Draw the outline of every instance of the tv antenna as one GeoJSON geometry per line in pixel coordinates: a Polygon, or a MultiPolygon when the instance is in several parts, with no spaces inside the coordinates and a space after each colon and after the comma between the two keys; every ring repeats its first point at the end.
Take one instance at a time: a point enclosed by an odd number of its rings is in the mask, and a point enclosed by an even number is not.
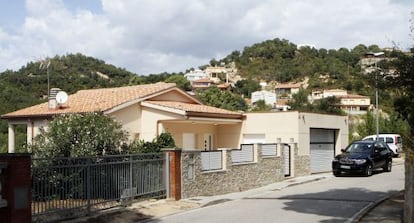
{"type": "Polygon", "coordinates": [[[50,59],[45,60],[41,61],[39,68],[39,69],[43,69],[46,68],[47,74],[47,91],[48,99],[50,99],[50,74],[49,70],[50,64],[51,64],[50,59]]]}

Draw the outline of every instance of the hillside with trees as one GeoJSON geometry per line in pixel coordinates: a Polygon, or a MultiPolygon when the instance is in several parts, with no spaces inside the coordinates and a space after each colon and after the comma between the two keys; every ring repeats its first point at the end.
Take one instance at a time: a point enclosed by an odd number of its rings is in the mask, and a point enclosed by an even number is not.
{"type": "MultiPolygon", "coordinates": [[[[244,79],[236,83],[233,92],[228,92],[218,97],[224,97],[229,99],[219,101],[215,99],[215,89],[197,94],[200,100],[207,104],[232,110],[246,110],[247,106],[241,97],[248,97],[254,91],[260,89],[259,81],[276,82],[298,82],[308,78],[308,89],[318,89],[341,88],[353,93],[370,96],[373,102],[375,86],[372,75],[364,75],[359,64],[360,58],[366,53],[371,51],[375,52],[382,51],[377,45],[367,46],[359,45],[350,50],[346,48],[334,49],[317,49],[307,46],[300,47],[286,40],[273,39],[245,47],[242,52],[235,51],[221,60],[212,59],[209,65],[227,65],[231,63],[235,64],[239,75],[244,79]],[[232,103],[227,101],[235,99],[232,103]]],[[[151,83],[162,81],[175,83],[184,90],[190,90],[189,82],[183,77],[184,73],[167,73],[143,75],[139,75],[118,67],[108,64],[101,60],[80,54],[70,54],[46,59],[43,61],[29,62],[17,71],[8,70],[0,73],[0,115],[46,101],[47,97],[48,81],[50,84],[50,88],[57,87],[71,94],[82,89],[102,88],[151,83]]],[[[381,104],[388,112],[393,110],[392,91],[380,91],[381,104]]],[[[7,146],[7,122],[0,120],[0,151],[5,151],[7,146]]],[[[386,57],[397,57],[399,53],[394,51],[390,52],[386,51],[386,57]]],[[[18,141],[24,141],[24,134],[17,134],[18,141]]],[[[318,106],[322,108],[326,107],[326,103],[318,106]]]]}
{"type": "MultiPolygon", "coordinates": [[[[52,58],[48,58],[43,61],[29,62],[17,71],[8,70],[0,73],[0,114],[2,114],[47,101],[48,81],[51,88],[57,87],[70,94],[74,93],[79,90],[86,89],[114,87],[139,84],[152,83],[164,81],[171,76],[180,74],[153,74],[146,76],[139,76],[122,68],[118,68],[103,61],[98,59],[80,54],[70,54],[62,56],[56,56],[52,58]]],[[[6,151],[7,145],[7,133],[8,129],[6,120],[0,120],[0,151],[6,151]]],[[[17,142],[25,142],[24,129],[17,128],[17,142]]]]}
{"type": "MultiPolygon", "coordinates": [[[[364,89],[366,84],[364,80],[359,63],[360,59],[368,52],[375,52],[384,51],[376,45],[366,46],[361,44],[350,50],[346,48],[334,49],[318,49],[308,46],[298,46],[286,40],[274,39],[255,44],[249,47],[245,47],[242,52],[235,51],[220,61],[216,62],[218,64],[235,62],[240,75],[245,78],[251,78],[256,80],[275,81],[280,83],[300,81],[307,77],[309,80],[309,88],[341,88],[359,93],[366,93],[364,89]]],[[[396,52],[386,52],[386,57],[396,57],[396,52]]]]}

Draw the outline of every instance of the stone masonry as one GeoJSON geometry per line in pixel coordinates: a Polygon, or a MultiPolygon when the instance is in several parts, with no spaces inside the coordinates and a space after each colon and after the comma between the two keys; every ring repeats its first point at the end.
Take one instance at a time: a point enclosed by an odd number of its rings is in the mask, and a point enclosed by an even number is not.
{"type": "MultiPolygon", "coordinates": [[[[284,160],[281,153],[275,156],[262,156],[260,143],[254,147],[257,151],[257,161],[255,162],[232,164],[231,155],[231,150],[222,150],[226,158],[225,165],[221,170],[205,171],[201,171],[201,151],[182,151],[181,162],[181,169],[182,175],[181,180],[182,198],[186,198],[200,196],[208,196],[236,192],[242,191],[259,187],[281,181],[285,178],[284,173],[284,160]]],[[[295,148],[294,164],[295,176],[310,174],[310,161],[309,156],[298,156],[295,148]]]]}

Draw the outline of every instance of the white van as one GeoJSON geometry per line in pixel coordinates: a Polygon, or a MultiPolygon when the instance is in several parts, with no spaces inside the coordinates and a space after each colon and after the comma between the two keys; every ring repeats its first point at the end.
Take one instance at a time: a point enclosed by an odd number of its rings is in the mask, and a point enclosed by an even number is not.
{"type": "MultiPolygon", "coordinates": [[[[394,156],[399,156],[399,154],[402,150],[402,139],[400,135],[398,134],[379,134],[379,141],[386,142],[392,151],[394,156]]],[[[376,135],[371,135],[364,137],[363,140],[374,140],[376,139],[376,135]]]]}

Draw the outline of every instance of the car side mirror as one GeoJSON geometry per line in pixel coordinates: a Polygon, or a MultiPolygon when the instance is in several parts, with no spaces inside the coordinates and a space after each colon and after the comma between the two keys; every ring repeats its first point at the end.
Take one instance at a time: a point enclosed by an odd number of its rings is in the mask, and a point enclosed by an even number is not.
{"type": "Polygon", "coordinates": [[[339,151],[344,152],[345,152],[345,149],[342,149],[339,151]]]}

